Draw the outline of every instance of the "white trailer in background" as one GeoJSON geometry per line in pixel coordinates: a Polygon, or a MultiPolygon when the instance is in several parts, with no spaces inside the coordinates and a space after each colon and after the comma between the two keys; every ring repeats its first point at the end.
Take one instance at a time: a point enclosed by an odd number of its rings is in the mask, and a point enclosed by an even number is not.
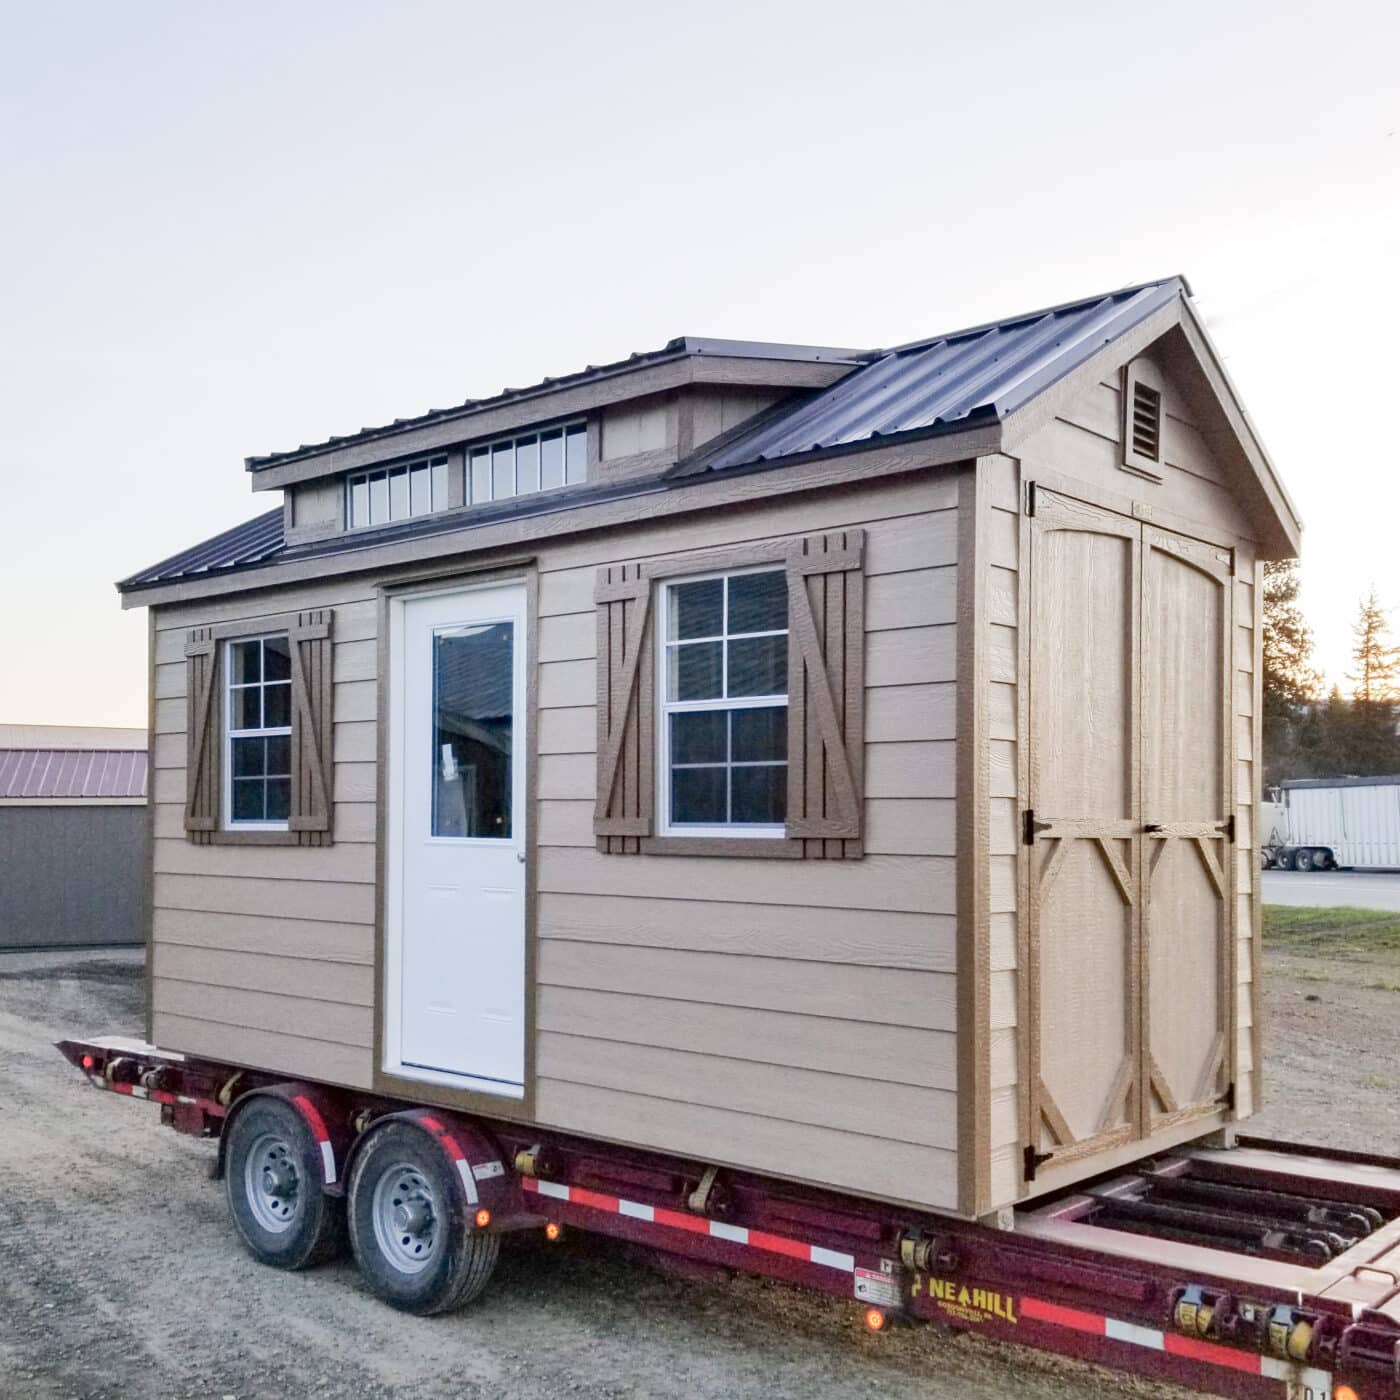
{"type": "Polygon", "coordinates": [[[1283,869],[1305,871],[1339,868],[1368,869],[1400,869],[1400,775],[1370,777],[1296,780],[1283,783],[1275,792],[1276,800],[1260,804],[1260,847],[1267,863],[1283,869]]]}

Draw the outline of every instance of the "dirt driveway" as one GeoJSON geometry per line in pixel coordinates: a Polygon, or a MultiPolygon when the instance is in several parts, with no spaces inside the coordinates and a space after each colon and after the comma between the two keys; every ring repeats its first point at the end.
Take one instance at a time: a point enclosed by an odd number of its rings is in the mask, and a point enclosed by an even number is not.
{"type": "MultiPolygon", "coordinates": [[[[912,1400],[1087,1400],[1112,1394],[1164,1398],[1185,1393],[922,1328],[872,1338],[861,1329],[856,1306],[743,1277],[716,1283],[681,1282],[646,1269],[609,1242],[573,1235],[560,1248],[512,1238],[486,1298],[457,1316],[428,1321],[396,1314],[366,1293],[350,1263],[290,1276],[258,1266],[241,1250],[226,1216],[221,1187],[206,1176],[213,1148],[156,1128],[154,1108],[88,1090],[49,1046],[60,1035],[135,1030],[142,1022],[139,954],[0,956],[0,1394],[7,1399],[143,1400],[147,1397],[435,1397],[676,1396],[736,1400],[764,1397],[908,1397],[912,1400]]],[[[1313,961],[1280,957],[1273,981],[1274,1103],[1262,1126],[1281,1135],[1333,1139],[1338,1104],[1343,1112],[1342,1142],[1400,1151],[1400,1113],[1374,1047],[1392,1043],[1400,998],[1365,971],[1348,982],[1299,981],[1313,961]]]]}

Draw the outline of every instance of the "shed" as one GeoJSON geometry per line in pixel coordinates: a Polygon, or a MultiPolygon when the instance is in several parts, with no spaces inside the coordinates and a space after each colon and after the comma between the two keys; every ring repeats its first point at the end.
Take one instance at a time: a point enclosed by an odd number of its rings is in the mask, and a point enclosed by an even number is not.
{"type": "Polygon", "coordinates": [[[1296,515],[1177,277],[881,351],[680,338],[653,352],[245,462],[254,490],[282,493],[276,508],[120,583],[124,605],[150,608],[154,790],[151,1040],[174,1050],[976,1217],[1248,1117],[1258,1105],[1256,865],[1260,569],[1298,547],[1296,515]]]}
{"type": "Polygon", "coordinates": [[[142,944],[147,936],[145,885],[150,856],[146,825],[147,737],[144,730],[38,725],[0,725],[0,871],[0,949],[142,944]]]}

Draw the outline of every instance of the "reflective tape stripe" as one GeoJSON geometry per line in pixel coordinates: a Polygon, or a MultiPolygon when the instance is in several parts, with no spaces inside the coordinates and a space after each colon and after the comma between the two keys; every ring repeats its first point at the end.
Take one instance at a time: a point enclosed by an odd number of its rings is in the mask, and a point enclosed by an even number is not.
{"type": "Polygon", "coordinates": [[[1017,1301],[1021,1318],[1046,1323],[1161,1352],[1178,1357],[1291,1383],[1299,1379],[1315,1387],[1330,1386],[1330,1374],[1321,1371],[1298,1368],[1286,1362],[1177,1333],[1165,1332],[1124,1321],[1065,1307],[1024,1295],[1017,1301]]]}
{"type": "Polygon", "coordinates": [[[579,1187],[524,1176],[520,1183],[524,1192],[642,1221],[772,1253],[853,1274],[856,1269],[853,1255],[767,1232],[620,1198],[579,1187]]]}
{"type": "Polygon", "coordinates": [[[478,1205],[479,1197],[476,1181],[465,1153],[455,1138],[442,1122],[429,1114],[420,1112],[412,1116],[419,1124],[427,1129],[445,1149],[455,1166],[463,1185],[469,1205],[478,1205]]]}
{"type": "Polygon", "coordinates": [[[324,1181],[326,1185],[334,1184],[338,1178],[337,1167],[334,1152],[324,1120],[313,1102],[306,1095],[296,1095],[290,1100],[303,1116],[320,1151],[324,1181]]]}

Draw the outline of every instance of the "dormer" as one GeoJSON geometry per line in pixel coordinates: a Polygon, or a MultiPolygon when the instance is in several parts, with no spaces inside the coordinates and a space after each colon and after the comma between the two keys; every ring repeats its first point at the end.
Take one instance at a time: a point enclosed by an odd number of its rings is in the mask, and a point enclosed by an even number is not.
{"type": "Polygon", "coordinates": [[[699,447],[754,421],[777,404],[826,387],[870,359],[868,351],[682,337],[653,352],[534,385],[288,451],[246,460],[255,490],[283,490],[285,544],[291,548],[344,533],[375,532],[421,517],[448,514],[467,520],[542,504],[546,495],[561,504],[660,475],[699,447]]]}

